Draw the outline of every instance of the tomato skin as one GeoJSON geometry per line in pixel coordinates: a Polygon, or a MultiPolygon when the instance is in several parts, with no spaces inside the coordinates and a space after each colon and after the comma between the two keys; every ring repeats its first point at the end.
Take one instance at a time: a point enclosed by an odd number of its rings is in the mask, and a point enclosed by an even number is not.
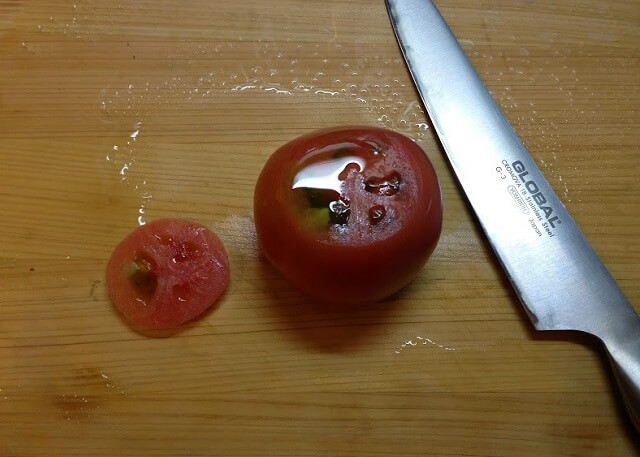
{"type": "Polygon", "coordinates": [[[278,271],[298,289],[316,301],[329,304],[344,305],[368,303],[382,300],[402,288],[416,276],[433,252],[440,235],[442,223],[442,208],[440,188],[435,170],[422,149],[409,138],[389,130],[367,127],[340,127],[316,132],[297,138],[279,148],[267,161],[257,181],[254,198],[254,214],[258,238],[262,252],[278,271]],[[385,156],[358,166],[349,165],[340,174],[341,183],[340,198],[350,204],[349,219],[324,230],[315,230],[307,223],[292,189],[300,179],[302,164],[311,162],[326,163],[316,158],[324,150],[336,150],[358,162],[362,156],[367,162],[367,144],[381,145],[385,156]],[[395,172],[403,182],[396,188],[381,186],[380,182],[390,182],[395,172]],[[384,214],[382,223],[378,225],[374,221],[377,213],[384,214]],[[331,146],[354,144],[355,155],[350,154],[348,146],[331,146]],[[376,213],[378,207],[384,208],[376,213]]]}
{"type": "Polygon", "coordinates": [[[151,329],[175,327],[198,317],[213,305],[226,289],[230,276],[228,256],[220,239],[211,231],[201,224],[180,219],[159,219],[137,228],[125,237],[115,248],[107,264],[106,279],[109,295],[114,305],[127,320],[138,326],[151,329]]]}

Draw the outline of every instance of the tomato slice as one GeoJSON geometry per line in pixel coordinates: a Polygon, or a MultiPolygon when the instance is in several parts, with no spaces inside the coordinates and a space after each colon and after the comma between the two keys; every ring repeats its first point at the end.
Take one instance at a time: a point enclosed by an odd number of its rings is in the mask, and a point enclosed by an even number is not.
{"type": "Polygon", "coordinates": [[[109,296],[116,307],[131,323],[147,328],[164,328],[178,326],[201,315],[217,301],[227,287],[230,276],[229,260],[222,242],[212,231],[197,223],[180,219],[160,219],[139,227],[132,232],[115,248],[107,265],[106,277],[109,296]]]}
{"type": "Polygon", "coordinates": [[[259,177],[254,194],[254,214],[259,243],[264,254],[280,273],[296,287],[317,301],[335,304],[367,303],[380,300],[399,290],[415,277],[430,256],[439,238],[442,224],[441,192],[435,170],[423,150],[412,140],[396,132],[372,127],[343,127],[319,131],[296,139],[278,149],[268,160],[259,177]]]}

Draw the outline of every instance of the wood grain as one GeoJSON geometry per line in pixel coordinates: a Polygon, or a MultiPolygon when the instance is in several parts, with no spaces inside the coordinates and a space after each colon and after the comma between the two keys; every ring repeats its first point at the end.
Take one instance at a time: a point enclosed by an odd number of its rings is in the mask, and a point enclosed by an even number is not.
{"type": "MultiPolygon", "coordinates": [[[[507,456],[632,456],[640,450],[638,440],[627,420],[598,346],[585,336],[568,333],[542,334],[533,330],[477,226],[446,163],[402,61],[382,2],[275,0],[198,1],[15,1],[0,2],[0,397],[0,455],[4,457],[63,456],[507,456]],[[259,256],[251,215],[254,182],[266,158],[282,143],[317,128],[344,124],[382,125],[405,133],[422,145],[438,170],[444,195],[445,217],[442,239],[430,263],[414,282],[391,300],[366,310],[328,311],[309,304],[259,256]],[[171,336],[134,332],[114,311],[104,291],[104,267],[113,246],[140,222],[167,216],[188,217],[211,226],[227,244],[233,268],[231,287],[215,310],[171,336]]],[[[640,77],[640,5],[635,1],[457,1],[437,2],[466,51],[548,179],[636,308],[640,303],[640,77]]]]}

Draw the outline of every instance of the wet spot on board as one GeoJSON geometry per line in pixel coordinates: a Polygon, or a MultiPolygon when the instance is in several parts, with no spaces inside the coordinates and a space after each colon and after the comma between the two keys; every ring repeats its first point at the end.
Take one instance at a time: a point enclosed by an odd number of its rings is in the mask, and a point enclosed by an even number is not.
{"type": "Polygon", "coordinates": [[[91,388],[93,392],[98,388],[109,389],[106,391],[110,394],[126,395],[125,391],[114,381],[110,375],[99,369],[91,367],[85,367],[87,368],[75,369],[71,375],[72,381],[70,384],[76,386],[78,390],[85,390],[91,388]]]}
{"type": "Polygon", "coordinates": [[[74,395],[62,394],[54,397],[52,403],[61,414],[64,419],[68,421],[74,421],[78,423],[88,420],[95,415],[96,411],[100,409],[101,405],[100,401],[93,396],[74,395]]]}

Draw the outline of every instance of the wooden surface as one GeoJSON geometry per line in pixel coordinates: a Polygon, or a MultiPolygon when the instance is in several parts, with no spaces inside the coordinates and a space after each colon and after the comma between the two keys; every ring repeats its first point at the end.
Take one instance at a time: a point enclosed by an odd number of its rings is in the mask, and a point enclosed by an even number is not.
{"type": "MultiPolygon", "coordinates": [[[[382,1],[355,0],[209,1],[14,0],[0,2],[0,453],[2,457],[65,456],[528,456],[632,456],[640,449],[597,345],[581,335],[535,333],[517,302],[461,196],[416,95],[395,42],[382,1]],[[424,147],[441,176],[445,210],[443,237],[430,263],[413,283],[392,300],[366,310],[337,313],[315,308],[285,283],[258,254],[251,215],[254,182],[264,161],[279,145],[312,129],[343,124],[386,126],[406,133],[424,147]],[[103,280],[105,264],[114,245],[140,222],[168,216],[191,218],[213,227],[225,241],[233,264],[232,284],[218,309],[169,338],[135,333],[121,320],[108,301],[103,280]]],[[[637,1],[553,0],[457,0],[438,3],[464,48],[545,174],[633,304],[640,307],[640,5],[637,1]]]]}

